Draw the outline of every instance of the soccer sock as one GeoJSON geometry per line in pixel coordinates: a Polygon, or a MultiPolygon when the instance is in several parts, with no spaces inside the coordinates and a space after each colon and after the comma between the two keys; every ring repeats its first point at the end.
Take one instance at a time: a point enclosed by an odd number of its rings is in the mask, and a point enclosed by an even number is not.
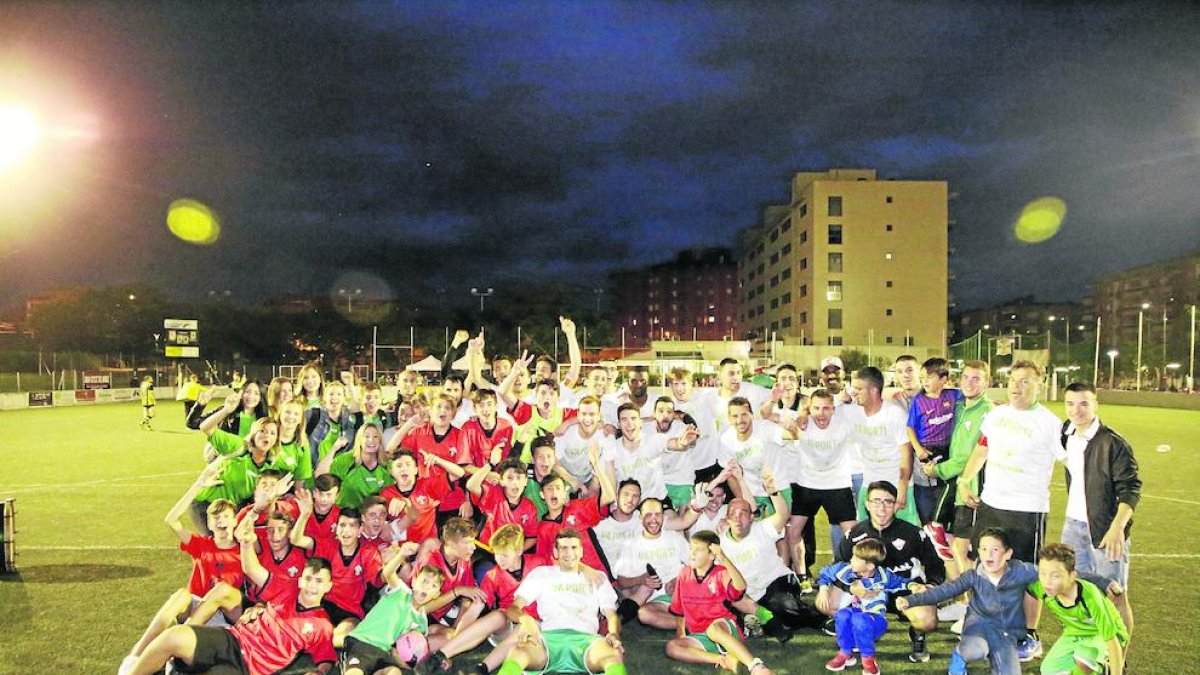
{"type": "Polygon", "coordinates": [[[1036,628],[1027,628],[1027,633],[1026,637],[1027,639],[1036,641],[1039,640],[1039,636],[1038,632],[1036,628]]]}
{"type": "Polygon", "coordinates": [[[753,614],[759,619],[760,624],[764,625],[769,622],[774,618],[774,614],[768,608],[759,605],[753,614]]]}
{"type": "Polygon", "coordinates": [[[480,661],[475,667],[476,672],[480,675],[489,675],[490,670],[486,663],[480,661]]]}
{"type": "Polygon", "coordinates": [[[522,675],[523,671],[522,667],[515,661],[510,659],[506,659],[497,671],[497,675],[522,675]]]}
{"type": "Polygon", "coordinates": [[[919,645],[923,645],[925,641],[925,635],[916,630],[914,627],[910,626],[908,630],[910,639],[914,646],[919,645]]]}
{"type": "Polygon", "coordinates": [[[611,664],[604,669],[604,675],[627,675],[627,669],[623,663],[614,663],[616,664],[611,664]]]}

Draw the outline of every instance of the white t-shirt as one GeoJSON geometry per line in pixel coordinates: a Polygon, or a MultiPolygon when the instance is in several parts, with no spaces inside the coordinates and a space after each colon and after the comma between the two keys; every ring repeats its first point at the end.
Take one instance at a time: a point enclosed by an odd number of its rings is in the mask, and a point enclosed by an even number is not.
{"type": "Polygon", "coordinates": [[[718,453],[718,463],[724,468],[735,458],[743,470],[743,480],[752,495],[756,497],[766,497],[767,493],[763,485],[763,473],[765,468],[776,472],[778,489],[783,489],[787,487],[778,477],[783,467],[779,466],[780,448],[783,441],[783,428],[767,420],[755,419],[749,437],[744,440],[739,440],[736,428],[730,427],[721,435],[721,443],[718,453]]]}
{"type": "Polygon", "coordinates": [[[786,476],[787,482],[780,481],[780,486],[794,483],[810,489],[828,490],[852,487],[851,470],[849,458],[853,428],[844,415],[835,412],[826,428],[821,430],[810,417],[800,440],[783,442],[780,463],[786,469],[780,472],[786,476]]]}
{"type": "Polygon", "coordinates": [[[530,603],[537,602],[538,612],[542,618],[542,630],[570,629],[586,633],[596,633],[599,626],[599,617],[601,610],[616,610],[617,596],[611,584],[598,580],[595,584],[581,572],[565,572],[556,565],[537,568],[528,572],[516,591],[515,596],[530,603]]]}
{"type": "Polygon", "coordinates": [[[584,438],[581,434],[579,425],[571,426],[562,436],[557,438],[555,445],[556,453],[558,460],[576,479],[585,484],[593,478],[593,470],[588,459],[588,447],[593,441],[598,443],[602,449],[606,438],[599,427],[590,438],[584,438]]]}
{"type": "Polygon", "coordinates": [[[1076,434],[1077,428],[1074,424],[1069,425],[1067,431],[1066,462],[1070,477],[1070,483],[1068,487],[1068,499],[1065,517],[1087,523],[1088,517],[1086,500],[1085,469],[1084,463],[1085,453],[1087,445],[1097,432],[1100,424],[1099,418],[1095,418],[1083,434],[1076,434]]]}
{"type": "Polygon", "coordinates": [[[635,511],[627,521],[620,521],[610,516],[603,519],[594,527],[593,531],[608,562],[610,569],[616,570],[629,544],[635,537],[639,537],[642,533],[641,517],[639,512],[635,511]]]}
{"type": "Polygon", "coordinates": [[[885,400],[877,413],[868,417],[863,407],[853,404],[845,404],[836,409],[835,416],[844,415],[854,431],[852,440],[856,442],[862,463],[863,486],[875,481],[887,481],[898,488],[900,475],[901,446],[908,444],[907,425],[907,415],[899,405],[885,400]]]}
{"type": "Polygon", "coordinates": [[[715,395],[711,389],[694,388],[688,400],[681,401],[672,397],[676,410],[690,415],[695,421],[699,436],[696,445],[686,453],[693,471],[702,470],[715,464],[719,445],[719,435],[712,414],[713,404],[710,399],[715,395]]]}
{"type": "MultiPolygon", "coordinates": [[[[668,450],[661,463],[664,483],[668,485],[694,485],[695,470],[692,465],[690,455],[692,449],[679,451],[668,450]]],[[[657,422],[648,422],[643,425],[642,431],[643,437],[658,436],[668,440],[680,437],[686,430],[686,425],[675,419],[666,432],[658,432],[657,422]]]]}
{"type": "Polygon", "coordinates": [[[741,540],[735,540],[729,532],[721,536],[721,545],[723,550],[745,579],[747,586],[746,595],[756,600],[764,594],[767,588],[775,579],[792,573],[783,563],[776,549],[776,542],[783,536],[783,532],[775,530],[769,519],[754,522],[747,536],[741,540]]]}
{"type": "Polygon", "coordinates": [[[728,406],[731,399],[735,397],[746,398],[750,404],[752,413],[757,419],[760,408],[770,397],[770,390],[764,388],[749,382],[742,382],[735,396],[722,396],[719,388],[708,389],[709,395],[706,402],[708,406],[708,417],[713,420],[718,436],[724,433],[730,426],[729,421],[728,406]]]}
{"type": "Polygon", "coordinates": [[[687,564],[689,556],[689,545],[687,540],[680,532],[663,529],[658,537],[650,538],[641,534],[630,541],[621,556],[620,565],[613,568],[616,576],[633,577],[647,573],[646,566],[651,564],[664,587],[655,591],[654,596],[666,593],[665,587],[676,579],[683,566],[687,564]]]}
{"type": "Polygon", "coordinates": [[[473,403],[470,399],[464,398],[461,402],[452,421],[453,425],[460,428],[475,415],[473,403]]]}
{"type": "Polygon", "coordinates": [[[635,448],[627,448],[624,439],[607,437],[601,447],[601,457],[606,462],[611,462],[615,469],[617,484],[629,478],[637,480],[640,485],[643,499],[650,497],[661,499],[667,496],[666,485],[663,476],[662,464],[668,452],[666,437],[657,434],[652,436],[643,435],[635,448]]]}
{"type": "Polygon", "coordinates": [[[717,525],[719,521],[726,518],[728,505],[723,504],[714,514],[710,516],[707,510],[703,510],[699,513],[696,521],[687,531],[689,536],[693,535],[697,532],[706,530],[716,532],[718,528],[717,525]]]}
{"type": "Polygon", "coordinates": [[[1019,411],[1008,405],[998,405],[987,413],[981,424],[981,444],[985,438],[989,453],[986,464],[986,478],[980,500],[995,509],[1034,513],[1045,513],[1049,511],[1050,494],[1049,488],[1055,461],[1066,460],[1066,453],[1060,441],[1061,421],[1040,403],[1027,410],[1019,411]]]}

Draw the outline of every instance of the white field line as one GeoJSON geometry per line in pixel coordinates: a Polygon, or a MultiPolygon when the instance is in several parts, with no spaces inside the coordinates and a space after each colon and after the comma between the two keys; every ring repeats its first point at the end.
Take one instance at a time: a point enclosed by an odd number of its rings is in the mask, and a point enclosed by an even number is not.
{"type": "MultiPolygon", "coordinates": [[[[1155,499],[1191,505],[1200,506],[1200,501],[1190,500],[1144,493],[1140,494],[1142,498],[1146,498],[1155,499]]],[[[1065,490],[1067,486],[1063,483],[1055,481],[1051,484],[1055,487],[1061,488],[1065,490]]]]}
{"type": "Polygon", "coordinates": [[[193,471],[177,472],[120,477],[73,483],[57,483],[23,484],[7,486],[0,486],[0,494],[5,494],[13,492],[27,492],[43,490],[63,490],[97,486],[109,486],[123,488],[128,485],[111,485],[128,481],[190,475],[195,476],[199,472],[193,471]]]}

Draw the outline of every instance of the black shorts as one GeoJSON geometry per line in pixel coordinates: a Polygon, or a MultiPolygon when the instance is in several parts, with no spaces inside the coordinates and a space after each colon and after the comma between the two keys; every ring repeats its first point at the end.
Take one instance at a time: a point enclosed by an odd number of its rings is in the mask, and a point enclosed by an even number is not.
{"type": "Polygon", "coordinates": [[[214,675],[239,675],[249,673],[241,655],[241,646],[231,632],[227,629],[198,626],[191,626],[196,638],[196,645],[191,665],[185,664],[176,659],[176,671],[187,673],[208,673],[214,675]]]}
{"type": "Polygon", "coordinates": [[[835,489],[813,489],[794,484],[791,485],[792,494],[791,514],[795,516],[804,516],[810,519],[814,517],[819,509],[823,508],[830,523],[835,525],[845,521],[856,521],[856,508],[852,489],[850,487],[835,489]]]}
{"type": "Polygon", "coordinates": [[[347,636],[344,643],[344,647],[339,660],[340,671],[345,672],[349,667],[357,668],[369,675],[383,668],[401,666],[392,657],[390,652],[382,650],[370,644],[361,641],[351,636],[347,636]]]}
{"type": "MultiPolygon", "coordinates": [[[[982,503],[977,512],[975,537],[986,528],[1002,528],[1006,533],[1011,543],[1014,559],[1036,564],[1038,553],[1045,540],[1046,513],[1014,511],[998,509],[982,503]]],[[[974,541],[976,548],[979,542],[974,541]]]]}
{"type": "Polygon", "coordinates": [[[695,481],[709,483],[719,475],[723,468],[718,464],[715,463],[707,467],[700,469],[695,472],[695,481]]]}
{"type": "Polygon", "coordinates": [[[329,617],[331,625],[335,628],[343,621],[349,619],[356,621],[360,621],[362,617],[343,608],[338,605],[331,602],[326,599],[322,601],[321,605],[329,617]]]}
{"type": "Polygon", "coordinates": [[[977,514],[977,510],[964,505],[958,505],[954,507],[954,515],[951,527],[949,528],[950,533],[957,537],[969,539],[974,537],[977,514]]]}
{"type": "Polygon", "coordinates": [[[950,525],[954,522],[955,513],[955,503],[957,491],[957,477],[952,477],[942,482],[937,488],[939,490],[938,497],[932,517],[932,521],[942,524],[943,526],[950,525]]]}

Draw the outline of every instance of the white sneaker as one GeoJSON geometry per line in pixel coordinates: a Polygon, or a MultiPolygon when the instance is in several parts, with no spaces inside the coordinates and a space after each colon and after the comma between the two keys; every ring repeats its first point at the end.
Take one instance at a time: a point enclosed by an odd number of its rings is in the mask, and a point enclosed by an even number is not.
{"type": "Polygon", "coordinates": [[[127,675],[133,668],[137,661],[138,657],[129,653],[122,661],[118,670],[118,675],[127,675]]]}
{"type": "Polygon", "coordinates": [[[945,622],[956,621],[965,617],[966,606],[958,602],[954,602],[938,608],[937,613],[937,618],[939,622],[945,622]]]}
{"type": "Polygon", "coordinates": [[[965,618],[960,618],[950,626],[950,630],[953,634],[961,636],[963,630],[964,622],[965,618]]]}

